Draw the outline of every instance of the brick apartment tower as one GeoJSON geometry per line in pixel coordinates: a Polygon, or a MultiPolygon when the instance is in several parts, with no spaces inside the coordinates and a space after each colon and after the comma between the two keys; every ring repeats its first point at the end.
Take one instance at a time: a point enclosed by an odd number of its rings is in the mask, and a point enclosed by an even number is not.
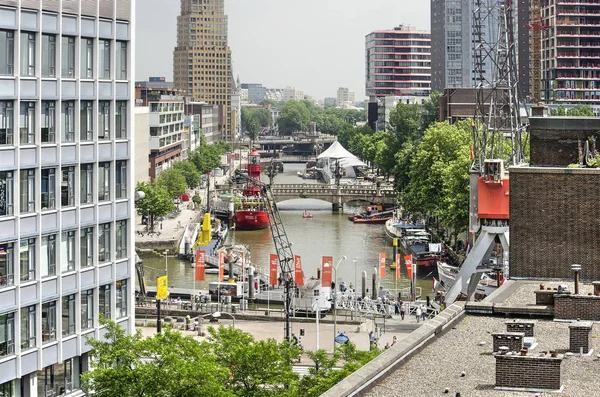
{"type": "Polygon", "coordinates": [[[231,51],[228,45],[228,18],[224,12],[224,0],[181,0],[181,14],[177,20],[178,31],[177,40],[177,46],[174,51],[174,80],[175,88],[184,89],[194,102],[204,102],[218,105],[222,139],[231,142],[236,120],[232,120],[231,95],[231,51]]]}

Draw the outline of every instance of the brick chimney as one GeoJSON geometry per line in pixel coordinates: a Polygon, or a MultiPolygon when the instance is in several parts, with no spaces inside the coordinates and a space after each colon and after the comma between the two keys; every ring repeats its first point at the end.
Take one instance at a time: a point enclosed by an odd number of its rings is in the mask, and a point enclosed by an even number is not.
{"type": "Polygon", "coordinates": [[[593,323],[590,321],[579,321],[569,325],[570,338],[569,351],[575,353],[583,352],[583,354],[588,354],[592,352],[592,331],[593,323]]]}

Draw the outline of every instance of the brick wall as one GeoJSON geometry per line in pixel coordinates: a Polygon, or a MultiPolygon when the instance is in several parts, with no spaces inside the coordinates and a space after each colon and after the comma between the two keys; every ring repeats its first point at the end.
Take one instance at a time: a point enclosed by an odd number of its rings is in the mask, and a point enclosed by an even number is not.
{"type": "Polygon", "coordinates": [[[560,390],[562,383],[562,368],[563,356],[559,354],[557,358],[553,358],[548,355],[544,357],[512,355],[496,355],[496,387],[556,390],[560,390]]]}
{"type": "Polygon", "coordinates": [[[504,324],[506,324],[506,331],[510,333],[523,333],[525,337],[534,337],[534,332],[535,322],[531,321],[518,321],[508,321],[504,324]]]}
{"type": "Polygon", "coordinates": [[[535,292],[536,300],[536,305],[554,306],[554,294],[558,292],[554,291],[548,290],[537,290],[533,292],[535,292]]]}
{"type": "Polygon", "coordinates": [[[555,295],[554,316],[555,319],[567,319],[574,320],[576,319],[592,321],[600,321],[600,297],[595,296],[575,295],[561,295],[555,295]]]}
{"type": "Polygon", "coordinates": [[[515,352],[520,352],[521,349],[523,349],[524,341],[524,333],[519,333],[508,332],[506,333],[492,333],[493,343],[493,352],[498,352],[501,350],[499,348],[503,346],[508,347],[508,351],[515,352]]]}
{"type": "Polygon", "coordinates": [[[592,336],[592,329],[593,323],[586,321],[581,321],[569,325],[570,337],[569,351],[575,353],[579,353],[581,348],[582,348],[584,354],[586,354],[591,350],[592,336]]]}
{"type": "Polygon", "coordinates": [[[577,263],[582,265],[581,278],[585,280],[600,280],[600,250],[598,250],[598,216],[600,209],[600,169],[557,169],[521,167],[511,167],[510,172],[511,185],[510,198],[510,230],[511,250],[510,277],[544,278],[572,279],[571,264],[577,263]]]}

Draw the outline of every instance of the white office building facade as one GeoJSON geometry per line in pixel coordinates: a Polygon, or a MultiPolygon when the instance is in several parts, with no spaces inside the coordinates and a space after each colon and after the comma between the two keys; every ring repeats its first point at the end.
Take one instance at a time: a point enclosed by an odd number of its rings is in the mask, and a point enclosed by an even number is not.
{"type": "Polygon", "coordinates": [[[129,331],[133,331],[134,298],[134,191],[133,140],[134,0],[0,0],[0,396],[48,396],[79,395],[79,375],[88,369],[90,347],[85,338],[100,338],[105,331],[99,324],[100,315],[114,320],[129,331]]]}

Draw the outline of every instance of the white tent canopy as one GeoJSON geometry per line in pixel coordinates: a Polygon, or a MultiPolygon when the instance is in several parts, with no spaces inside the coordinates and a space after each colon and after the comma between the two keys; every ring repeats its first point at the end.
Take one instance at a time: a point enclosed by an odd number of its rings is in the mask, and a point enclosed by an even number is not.
{"type": "Polygon", "coordinates": [[[317,157],[318,159],[329,158],[337,159],[346,158],[356,158],[356,156],[351,153],[347,150],[336,140],[331,146],[317,157]]]}
{"type": "Polygon", "coordinates": [[[356,167],[354,166],[363,167],[368,165],[366,164],[359,159],[355,157],[351,157],[353,158],[343,158],[339,160],[339,163],[340,167],[356,167]]]}

